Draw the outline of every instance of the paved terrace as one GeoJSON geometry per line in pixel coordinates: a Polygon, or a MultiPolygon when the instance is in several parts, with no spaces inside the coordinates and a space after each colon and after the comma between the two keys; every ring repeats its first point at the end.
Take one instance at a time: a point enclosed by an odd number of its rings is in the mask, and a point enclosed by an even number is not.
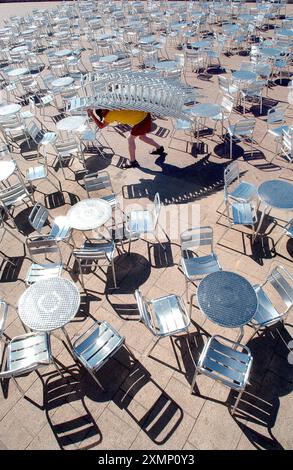
{"type": "MultiPolygon", "coordinates": [[[[102,392],[85,370],[79,370],[65,346],[61,333],[51,338],[54,356],[69,369],[65,374],[67,380],[61,380],[53,367],[40,370],[40,378],[34,372],[19,380],[27,395],[27,400],[21,397],[13,382],[4,383],[0,401],[0,449],[228,449],[292,449],[293,366],[288,363],[288,343],[293,335],[292,313],[283,329],[279,327],[285,342],[274,332],[268,332],[248,343],[254,358],[250,385],[234,418],[229,411],[235,397],[234,393],[207,377],[199,376],[197,383],[201,394],[190,394],[190,385],[194,371],[194,365],[209,335],[217,333],[235,340],[238,331],[218,327],[203,316],[197,308],[193,307],[189,355],[185,335],[162,340],[147,358],[147,353],[154,341],[154,337],[139,320],[133,293],[138,286],[149,299],[171,293],[180,294],[186,302],[184,277],[178,268],[180,256],[178,236],[169,240],[162,231],[159,237],[166,247],[166,256],[157,244],[148,244],[142,240],[133,242],[131,255],[123,254],[116,261],[118,289],[113,291],[110,273],[106,284],[100,270],[85,275],[87,292],[83,292],[77,278],[69,271],[64,271],[64,276],[77,281],[82,297],[81,309],[67,328],[70,338],[88,328],[93,319],[108,320],[125,338],[129,351],[124,348],[102,368],[98,375],[107,392],[102,392]]],[[[93,149],[86,153],[86,165],[89,170],[107,169],[110,173],[115,191],[121,198],[124,209],[132,204],[149,205],[158,190],[163,203],[162,218],[176,208],[181,229],[192,225],[192,207],[200,210],[200,224],[213,226],[216,243],[225,229],[225,217],[217,224],[217,209],[223,198],[223,170],[229,162],[228,151],[220,138],[220,125],[215,135],[205,135],[202,139],[208,146],[208,155],[197,155],[189,148],[186,153],[186,135],[178,132],[170,142],[171,121],[156,119],[153,135],[168,151],[165,162],[158,165],[149,153],[150,148],[141,142],[137,143],[137,158],[141,167],[124,171],[120,165],[127,153],[127,138],[109,128],[102,130],[111,148],[102,147],[104,159],[93,149]]],[[[232,229],[215,248],[223,268],[241,274],[254,284],[263,281],[273,265],[280,263],[292,270],[293,240],[283,239],[274,251],[273,241],[278,239],[282,229],[266,218],[268,236],[251,247],[250,238],[232,229]]],[[[264,113],[259,117],[258,106],[252,107],[247,116],[254,114],[257,118],[253,156],[245,144],[234,146],[234,153],[246,180],[257,185],[268,179],[283,177],[293,182],[292,169],[285,170],[286,162],[280,158],[270,164],[275,145],[270,135],[263,138],[266,131],[265,116],[268,108],[280,101],[288,104],[288,79],[281,84],[277,81],[271,86],[264,100],[264,113]]],[[[1,250],[17,264],[15,269],[3,261],[0,273],[0,294],[11,306],[6,333],[11,337],[24,333],[17,312],[18,299],[25,289],[24,280],[30,261],[24,247],[25,237],[32,231],[27,221],[29,210],[21,206],[15,212],[20,234],[19,242],[6,231],[1,241],[1,250]]],[[[54,176],[61,181],[62,193],[57,194],[50,183],[38,183],[35,199],[49,207],[52,218],[65,213],[78,200],[87,197],[80,181],[85,171],[77,162],[66,170],[66,180],[58,168],[53,169],[54,176]]],[[[199,89],[208,102],[215,102],[219,93],[217,75],[206,77],[189,74],[188,81],[199,89]]],[[[2,19],[16,13],[25,14],[36,7],[35,3],[0,5],[0,15],[2,19]]],[[[249,56],[223,55],[222,64],[227,73],[238,68],[241,61],[249,61],[249,56]]],[[[23,171],[31,165],[35,152],[23,147],[14,155],[23,171]]],[[[43,121],[49,130],[55,130],[56,112],[53,108],[43,121]]],[[[59,2],[39,2],[38,7],[52,8],[59,2]]],[[[234,110],[230,121],[236,122],[242,114],[234,110]]],[[[292,105],[285,111],[289,122],[293,115],[292,105]]],[[[251,329],[246,326],[244,342],[250,337],[251,329]]],[[[175,220],[172,215],[166,230],[167,234],[175,220]]],[[[52,149],[49,164],[55,161],[52,149]]],[[[82,59],[87,63],[87,50],[82,59]]],[[[293,5],[286,10],[293,14],[293,5]]],[[[64,259],[70,254],[64,249],[64,259]]],[[[264,34],[270,37],[270,30],[264,34]]]]}

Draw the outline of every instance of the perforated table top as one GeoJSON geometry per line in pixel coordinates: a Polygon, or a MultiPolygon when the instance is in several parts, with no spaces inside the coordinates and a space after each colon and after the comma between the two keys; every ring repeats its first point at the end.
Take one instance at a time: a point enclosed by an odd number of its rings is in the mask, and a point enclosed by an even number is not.
{"type": "Polygon", "coordinates": [[[293,210],[293,184],[280,180],[269,180],[262,183],[258,188],[258,195],[262,202],[274,208],[286,210],[293,210]]]}
{"type": "Polygon", "coordinates": [[[203,313],[212,321],[217,324],[224,327],[235,328],[243,326],[250,322],[255,314],[257,307],[257,297],[253,288],[249,282],[243,277],[233,272],[219,271],[208,275],[201,281],[198,287],[197,294],[198,304],[203,313]]]}
{"type": "Polygon", "coordinates": [[[81,201],[76,204],[68,211],[67,216],[70,226],[75,229],[84,231],[96,229],[100,227],[107,222],[110,218],[112,214],[112,210],[111,205],[107,202],[101,199],[96,199],[86,199],[81,201]]]}
{"type": "Polygon", "coordinates": [[[37,282],[31,285],[22,295],[19,300],[18,307],[18,313],[21,320],[26,326],[33,330],[49,332],[62,327],[71,321],[77,312],[80,304],[80,295],[78,290],[74,283],[64,278],[52,277],[37,282]]]}

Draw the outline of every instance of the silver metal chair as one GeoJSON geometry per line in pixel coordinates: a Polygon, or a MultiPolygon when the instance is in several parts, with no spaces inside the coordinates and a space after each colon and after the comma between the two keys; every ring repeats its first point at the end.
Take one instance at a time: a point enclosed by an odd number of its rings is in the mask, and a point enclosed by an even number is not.
{"type": "Polygon", "coordinates": [[[253,137],[253,136],[256,119],[252,118],[248,119],[240,120],[233,125],[228,126],[227,130],[230,138],[230,159],[232,159],[232,152],[233,140],[234,138],[241,141],[246,140],[244,141],[249,140],[251,144],[251,156],[253,151],[252,149],[253,137]]]}
{"type": "Polygon", "coordinates": [[[126,234],[129,238],[129,248],[128,252],[130,252],[131,242],[133,237],[138,238],[143,234],[152,234],[160,245],[165,251],[165,248],[159,240],[157,234],[158,224],[161,204],[160,199],[159,193],[156,193],[154,199],[154,205],[152,210],[132,210],[126,214],[126,234]]]}
{"type": "Polygon", "coordinates": [[[37,145],[37,151],[39,156],[40,150],[40,149],[43,145],[45,147],[50,144],[54,143],[57,138],[57,134],[54,132],[47,132],[42,129],[35,121],[30,121],[26,126],[27,132],[32,139],[37,145]]]}
{"type": "Polygon", "coordinates": [[[47,333],[40,333],[35,332],[24,334],[26,335],[17,336],[10,340],[6,349],[6,363],[4,368],[0,373],[0,380],[12,378],[21,394],[25,397],[25,393],[16,380],[16,377],[27,374],[40,368],[53,364],[60,375],[63,376],[52,356],[49,337],[47,333]]]}
{"type": "Polygon", "coordinates": [[[281,265],[272,268],[271,271],[264,282],[260,285],[255,285],[253,286],[257,296],[258,301],[258,305],[256,313],[251,323],[256,332],[261,329],[271,326],[281,321],[284,322],[292,308],[293,304],[293,276],[288,270],[281,265]],[[274,291],[282,301],[284,310],[280,313],[270,298],[274,291]],[[266,292],[266,287],[269,288],[269,293],[266,292]],[[273,287],[273,292],[270,288],[273,287]]]}
{"type": "Polygon", "coordinates": [[[114,193],[109,173],[106,171],[101,171],[99,172],[92,173],[85,175],[84,180],[84,184],[87,195],[90,199],[92,192],[97,192],[97,197],[101,198],[110,204],[112,208],[118,208],[119,204],[116,193],[114,193]],[[104,190],[109,193],[110,194],[104,194],[104,190]]]}
{"type": "Polygon", "coordinates": [[[144,298],[139,290],[137,288],[135,295],[141,320],[157,339],[148,353],[149,356],[157,343],[161,338],[173,336],[184,332],[188,332],[188,328],[190,324],[190,319],[183,302],[179,296],[172,294],[149,301],[144,298]]]}
{"type": "Polygon", "coordinates": [[[85,166],[84,156],[81,147],[80,142],[78,142],[73,138],[69,140],[57,141],[54,145],[56,151],[58,160],[64,177],[66,179],[64,168],[64,162],[69,161],[76,158],[85,166]]]}
{"type": "Polygon", "coordinates": [[[188,290],[189,282],[193,282],[212,272],[216,272],[222,269],[217,256],[213,250],[213,229],[209,226],[203,226],[201,227],[194,227],[185,231],[180,235],[181,253],[181,257],[180,264],[184,273],[186,282],[186,289],[187,301],[189,301],[188,296],[188,290]],[[199,255],[196,253],[200,247],[204,247],[208,250],[208,254],[199,255]]]}
{"type": "MultiPolygon", "coordinates": [[[[0,191],[0,204],[4,209],[8,217],[10,217],[13,221],[12,213],[9,211],[20,203],[27,203],[28,199],[32,204],[34,203],[33,196],[30,194],[22,181],[20,181],[10,186],[5,188],[0,191]]],[[[13,220],[14,226],[15,224],[13,220]]]]}
{"type": "Polygon", "coordinates": [[[82,247],[73,251],[73,255],[77,262],[79,267],[79,272],[81,276],[81,283],[84,289],[85,287],[83,273],[83,266],[91,266],[93,262],[95,263],[101,260],[106,260],[107,264],[111,265],[113,277],[114,286],[117,287],[116,278],[114,259],[116,251],[116,247],[114,241],[109,241],[104,238],[99,239],[87,239],[84,243],[82,247]]]}
{"type": "Polygon", "coordinates": [[[56,240],[53,239],[46,236],[35,236],[26,238],[26,244],[32,263],[27,273],[25,281],[27,285],[33,284],[39,280],[50,277],[60,277],[63,269],[62,258],[60,249],[56,240]],[[57,256],[57,262],[50,261],[47,256],[52,254],[57,256]]]}
{"type": "MultiPolygon", "coordinates": [[[[217,209],[217,213],[219,211],[221,206],[229,200],[241,202],[250,202],[257,194],[257,190],[256,186],[251,183],[241,180],[239,166],[238,162],[234,161],[225,168],[224,173],[224,198],[223,200],[217,209]]],[[[218,220],[219,221],[222,215],[222,213],[218,220]]]]}
{"type": "Polygon", "coordinates": [[[49,218],[49,212],[42,204],[38,203],[36,203],[30,213],[29,218],[29,222],[34,229],[35,230],[39,233],[41,234],[42,230],[49,218]]]}
{"type": "Polygon", "coordinates": [[[191,387],[191,394],[193,392],[196,380],[198,374],[203,374],[237,391],[238,395],[237,399],[232,409],[231,414],[235,413],[242,395],[248,382],[253,360],[251,353],[248,347],[236,342],[227,339],[219,335],[215,335],[210,338],[204,348],[197,363],[196,368],[191,387]]]}
{"type": "Polygon", "coordinates": [[[97,383],[104,391],[104,388],[96,377],[96,373],[123,345],[125,338],[118,333],[108,322],[104,321],[102,322],[96,322],[84,333],[73,342],[72,350],[74,355],[78,360],[86,369],[97,383]]]}

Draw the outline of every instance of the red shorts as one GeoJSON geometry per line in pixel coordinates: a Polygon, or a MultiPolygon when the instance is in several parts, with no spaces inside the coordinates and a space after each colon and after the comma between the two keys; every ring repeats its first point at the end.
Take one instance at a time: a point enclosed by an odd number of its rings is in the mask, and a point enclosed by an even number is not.
{"type": "Polygon", "coordinates": [[[152,128],[152,122],[150,113],[148,113],[146,117],[140,122],[138,124],[134,125],[131,131],[131,135],[136,136],[144,135],[145,134],[150,132],[152,128]]]}

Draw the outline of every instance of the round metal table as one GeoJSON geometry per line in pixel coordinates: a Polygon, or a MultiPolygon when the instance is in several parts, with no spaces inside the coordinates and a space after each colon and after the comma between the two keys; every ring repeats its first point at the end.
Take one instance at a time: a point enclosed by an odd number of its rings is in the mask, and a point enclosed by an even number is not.
{"type": "Polygon", "coordinates": [[[62,88],[66,86],[71,85],[74,81],[75,80],[71,77],[63,77],[56,79],[51,82],[51,86],[57,88],[62,88]]]}
{"type": "Polygon", "coordinates": [[[203,119],[210,118],[216,116],[221,113],[221,107],[218,105],[210,103],[199,103],[190,108],[190,114],[195,117],[197,118],[197,147],[199,143],[199,121],[202,117],[203,119]]]}
{"type": "Polygon", "coordinates": [[[110,219],[112,215],[112,210],[111,205],[107,202],[101,199],[96,199],[86,199],[81,201],[76,204],[67,212],[67,216],[70,226],[74,229],[82,231],[94,230],[100,227],[106,223],[110,219]]]}
{"type": "Polygon", "coordinates": [[[38,281],[30,286],[21,296],[18,303],[18,313],[20,318],[24,325],[31,329],[36,331],[49,332],[63,327],[73,319],[79,309],[80,301],[80,294],[77,288],[73,282],[63,278],[57,277],[53,277],[38,281]]]}
{"type": "Polygon", "coordinates": [[[16,165],[14,161],[12,160],[9,160],[5,161],[0,161],[0,182],[1,182],[9,178],[14,172],[16,168],[16,165]]]}
{"type": "Polygon", "coordinates": [[[86,121],[87,118],[84,116],[71,116],[61,120],[56,124],[56,128],[60,131],[72,132],[77,130],[78,129],[83,126],[86,121]]]}
{"type": "Polygon", "coordinates": [[[25,75],[25,74],[29,73],[29,69],[25,67],[21,68],[19,68],[11,70],[8,72],[7,73],[8,76],[13,78],[25,75]]]}
{"type": "Polygon", "coordinates": [[[223,327],[234,328],[241,328],[251,321],[256,312],[258,303],[256,294],[251,284],[243,277],[235,273],[226,271],[219,271],[210,274],[200,281],[197,291],[197,296],[198,304],[202,312],[213,322],[223,327]]]}
{"type": "Polygon", "coordinates": [[[0,116],[8,116],[14,114],[16,114],[19,110],[20,112],[21,106],[18,104],[11,103],[13,104],[9,104],[1,106],[0,107],[0,116]]]}
{"type": "Polygon", "coordinates": [[[264,208],[262,212],[255,236],[259,233],[263,220],[268,208],[272,209],[273,208],[289,212],[289,211],[293,211],[293,184],[280,180],[268,180],[260,184],[258,188],[258,195],[260,202],[264,204],[264,208]]]}

